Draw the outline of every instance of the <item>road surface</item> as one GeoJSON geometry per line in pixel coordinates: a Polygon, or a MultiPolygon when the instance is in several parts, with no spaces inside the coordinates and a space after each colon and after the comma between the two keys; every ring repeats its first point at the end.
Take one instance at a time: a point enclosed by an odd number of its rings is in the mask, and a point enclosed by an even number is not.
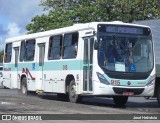
{"type": "MultiPolygon", "coordinates": [[[[151,98],[147,100],[142,97],[130,97],[127,103],[124,107],[116,107],[114,103],[111,98],[94,97],[90,98],[89,97],[83,98],[82,103],[72,103],[65,101],[59,101],[57,98],[56,94],[45,94],[42,96],[33,95],[25,97],[20,95],[17,90],[5,89],[0,88],[0,114],[53,114],[65,114],[63,115],[56,115],[49,117],[53,119],[55,119],[52,117],[58,117],[56,122],[60,122],[61,121],[57,120],[62,118],[66,119],[62,121],[68,122],[72,119],[74,115],[72,114],[76,114],[75,117],[76,120],[76,116],[81,116],[75,121],[78,122],[95,122],[96,118],[102,122],[105,122],[105,120],[100,120],[100,116],[105,119],[108,117],[112,119],[114,119],[113,116],[117,117],[117,113],[119,117],[123,116],[125,121],[125,115],[129,117],[135,117],[127,114],[131,114],[134,115],[138,114],[139,118],[143,116],[141,114],[151,115],[149,114],[156,114],[160,115],[160,107],[157,102],[156,98],[151,98]],[[78,115],[80,114],[90,114],[85,116],[87,116],[87,118],[82,115],[78,115]],[[107,116],[104,118],[103,115],[95,115],[98,114],[103,114],[107,116]],[[92,119],[95,121],[91,121],[87,119],[92,119]],[[66,115],[69,114],[69,116],[66,115]]],[[[117,122],[117,120],[109,120],[111,122],[117,122]]],[[[134,120],[127,120],[127,122],[132,122],[136,120],[134,120]]],[[[152,122],[159,122],[156,120],[152,120],[152,122]]],[[[145,120],[141,120],[142,123],[147,121],[145,120]]],[[[46,122],[54,122],[50,120],[46,122]]],[[[31,122],[35,122],[37,121],[33,121],[31,122]]]]}

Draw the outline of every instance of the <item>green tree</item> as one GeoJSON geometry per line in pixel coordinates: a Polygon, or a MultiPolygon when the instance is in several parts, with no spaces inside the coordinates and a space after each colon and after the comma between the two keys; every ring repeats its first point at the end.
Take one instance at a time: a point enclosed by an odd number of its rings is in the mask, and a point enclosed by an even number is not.
{"type": "Polygon", "coordinates": [[[26,28],[28,31],[28,33],[32,33],[44,31],[72,25],[75,23],[83,23],[95,21],[113,21],[120,20],[118,21],[128,22],[133,19],[138,20],[142,20],[151,19],[155,18],[160,17],[160,1],[158,0],[106,0],[89,0],[91,1],[85,0],[41,0],[40,6],[44,6],[44,11],[48,11],[48,14],[38,15],[33,18],[32,17],[31,23],[26,26],[26,28]]]}
{"type": "Polygon", "coordinates": [[[0,50],[0,63],[4,62],[3,61],[3,53],[4,55],[3,51],[4,53],[3,49],[1,52],[0,50]]]}

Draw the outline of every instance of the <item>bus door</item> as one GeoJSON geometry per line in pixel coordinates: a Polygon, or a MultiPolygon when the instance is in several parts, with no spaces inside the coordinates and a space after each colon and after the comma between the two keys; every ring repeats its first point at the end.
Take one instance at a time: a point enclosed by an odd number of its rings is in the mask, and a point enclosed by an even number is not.
{"type": "Polygon", "coordinates": [[[38,86],[37,89],[39,90],[43,90],[44,76],[43,77],[44,72],[43,74],[44,70],[43,69],[44,64],[45,50],[45,43],[40,43],[39,45],[38,43],[39,49],[39,61],[38,70],[39,68],[38,72],[39,80],[36,82],[38,82],[37,85],[38,86]]]}
{"type": "Polygon", "coordinates": [[[88,93],[92,93],[93,89],[92,76],[93,60],[93,50],[94,38],[92,37],[87,37],[89,38],[84,38],[84,53],[83,68],[83,91],[86,91],[88,93]]]}
{"type": "Polygon", "coordinates": [[[12,82],[15,82],[15,85],[10,85],[12,86],[10,87],[15,86],[15,88],[20,88],[20,75],[18,73],[18,67],[19,53],[19,47],[14,47],[15,56],[14,67],[14,81],[12,82]]]}

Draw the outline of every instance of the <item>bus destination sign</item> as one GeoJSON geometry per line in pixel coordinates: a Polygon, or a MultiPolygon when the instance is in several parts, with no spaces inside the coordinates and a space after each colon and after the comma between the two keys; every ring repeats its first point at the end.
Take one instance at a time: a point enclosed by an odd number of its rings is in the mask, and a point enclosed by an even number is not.
{"type": "Polygon", "coordinates": [[[102,24],[104,25],[98,25],[98,32],[114,33],[116,33],[128,34],[143,35],[150,35],[150,29],[149,28],[135,27],[131,26],[133,27],[129,26],[115,25],[106,25],[102,24]]]}

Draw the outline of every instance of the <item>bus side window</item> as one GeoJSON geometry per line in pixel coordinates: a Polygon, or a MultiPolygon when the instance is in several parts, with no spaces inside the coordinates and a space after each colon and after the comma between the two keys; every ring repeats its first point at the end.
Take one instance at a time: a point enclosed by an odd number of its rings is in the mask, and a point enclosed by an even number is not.
{"type": "Polygon", "coordinates": [[[33,39],[31,40],[27,40],[26,43],[25,56],[25,61],[33,61],[34,59],[35,54],[34,56],[35,53],[35,40],[33,39]]]}
{"type": "Polygon", "coordinates": [[[49,40],[49,44],[48,57],[49,60],[53,60],[60,59],[61,55],[62,40],[62,35],[57,35],[59,36],[51,36],[49,40]]]}
{"type": "Polygon", "coordinates": [[[76,58],[77,57],[78,45],[78,32],[74,32],[76,33],[69,34],[65,34],[64,37],[64,46],[63,49],[64,47],[63,54],[63,58],[65,59],[76,58]]]}
{"type": "Polygon", "coordinates": [[[6,44],[5,51],[5,58],[4,62],[7,63],[11,62],[12,52],[12,43],[8,43],[10,44],[6,44]]]}

